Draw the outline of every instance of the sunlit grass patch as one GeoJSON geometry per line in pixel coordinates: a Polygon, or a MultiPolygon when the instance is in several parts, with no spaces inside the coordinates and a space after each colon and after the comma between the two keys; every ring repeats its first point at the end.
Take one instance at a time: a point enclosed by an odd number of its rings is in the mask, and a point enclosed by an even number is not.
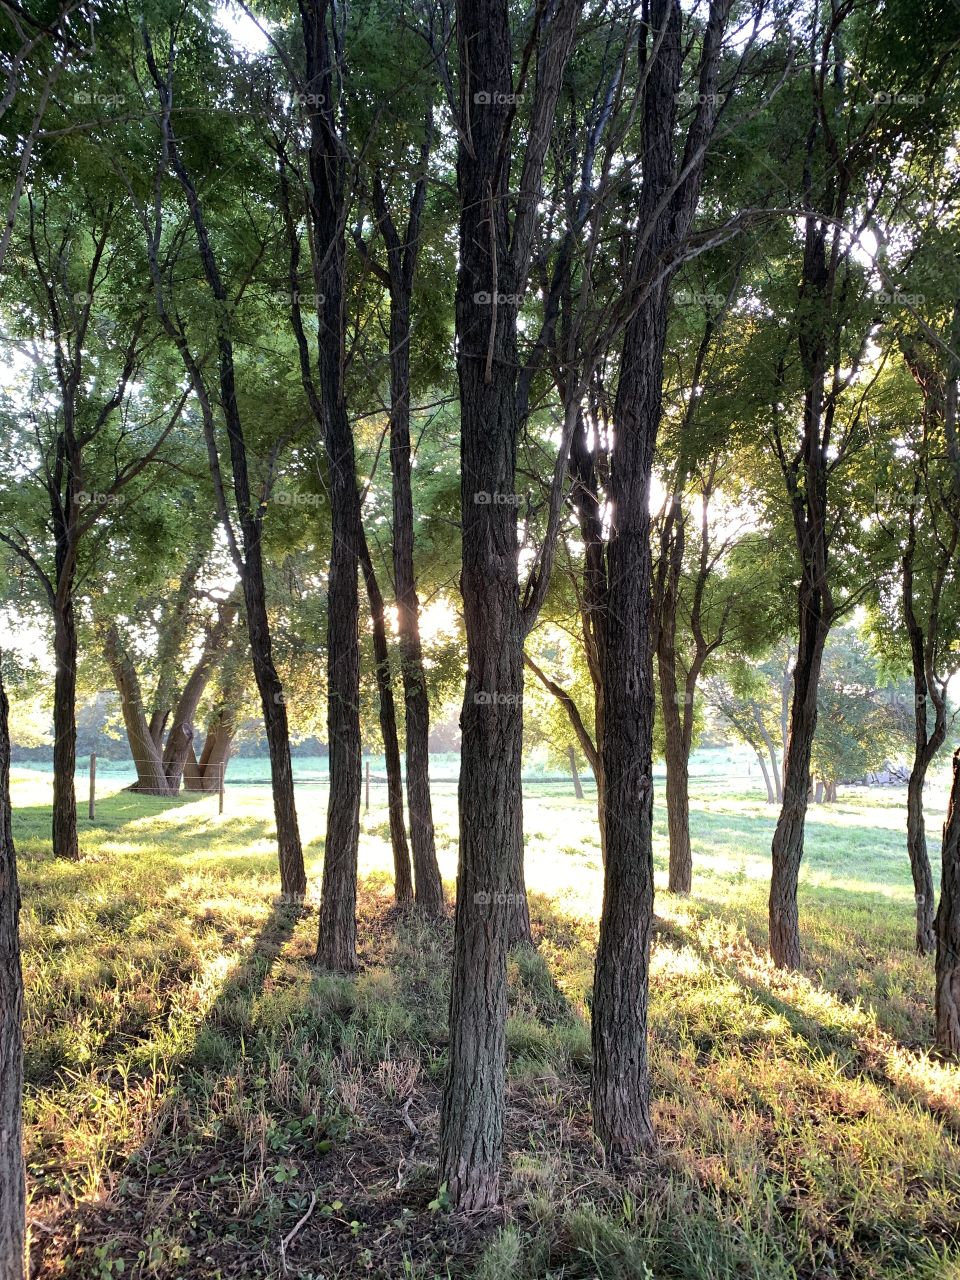
{"type": "MultiPolygon", "coordinates": [[[[651,1059],[660,1155],[634,1176],[618,1179],[603,1169],[589,1129],[590,1004],[602,882],[593,801],[541,793],[526,799],[528,881],[536,949],[516,948],[508,962],[506,1201],[510,1221],[499,1236],[489,1227],[468,1236],[434,1204],[440,1091],[446,1059],[452,926],[391,912],[391,857],[381,814],[370,813],[361,841],[360,974],[344,977],[315,969],[316,911],[279,908],[269,793],[243,792],[219,819],[212,804],[181,805],[119,793],[102,801],[96,824],[84,824],[80,865],[53,862],[41,802],[16,812],[24,891],[23,934],[27,995],[28,1161],[39,1280],[125,1275],[232,1279],[256,1270],[317,1194],[317,1208],[302,1235],[302,1258],[334,1258],[335,1275],[600,1279],[653,1275],[658,1280],[820,1280],[936,1280],[958,1274],[960,1071],[930,1058],[931,963],[913,955],[910,880],[894,803],[851,802],[816,813],[800,896],[806,967],[796,976],[775,971],[765,953],[770,808],[719,788],[694,800],[695,885],[690,899],[664,893],[667,845],[662,810],[656,824],[657,923],[651,967],[651,1059]],[[364,1262],[387,1248],[381,1273],[364,1262]]],[[[321,818],[309,815],[308,875],[318,886],[322,859],[321,818]]],[[[455,833],[455,795],[438,799],[438,826],[455,833]]],[[[452,888],[456,848],[444,842],[441,865],[452,888]]],[[[42,794],[29,778],[15,800],[42,794]]]]}

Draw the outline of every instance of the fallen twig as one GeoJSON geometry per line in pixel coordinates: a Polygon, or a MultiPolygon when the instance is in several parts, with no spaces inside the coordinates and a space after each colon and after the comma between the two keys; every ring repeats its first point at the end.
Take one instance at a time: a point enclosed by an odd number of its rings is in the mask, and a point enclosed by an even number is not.
{"type": "Polygon", "coordinates": [[[288,1273],[286,1258],[286,1250],[301,1230],[309,1220],[316,1206],[316,1192],[311,1194],[310,1204],[302,1216],[288,1234],[280,1241],[280,1254],[282,1269],[284,1274],[288,1273]]]}

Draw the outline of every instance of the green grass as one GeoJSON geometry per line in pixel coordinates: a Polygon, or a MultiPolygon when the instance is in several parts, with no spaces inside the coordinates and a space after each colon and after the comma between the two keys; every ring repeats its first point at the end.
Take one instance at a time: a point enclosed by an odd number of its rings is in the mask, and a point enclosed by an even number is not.
{"type": "MultiPolygon", "coordinates": [[[[509,1069],[503,1217],[478,1221],[450,1214],[435,1184],[439,1100],[444,1067],[450,930],[393,916],[384,812],[366,814],[361,851],[361,974],[349,980],[312,967],[317,912],[279,907],[269,794],[237,788],[219,819],[214,797],[175,802],[118,793],[102,798],[95,823],[81,818],[83,862],[57,864],[49,855],[49,780],[15,770],[14,803],[23,892],[28,1148],[33,1276],[213,1279],[283,1275],[280,1242],[314,1206],[285,1253],[289,1276],[488,1280],[805,1280],[814,1278],[960,1280],[960,1069],[930,1058],[932,963],[913,956],[912,891],[901,830],[900,792],[843,793],[839,805],[812,810],[802,886],[803,973],[779,975],[765,959],[765,891],[773,811],[716,771],[696,779],[692,809],[696,884],[688,901],[659,892],[650,1007],[658,1157],[621,1182],[605,1172],[591,1136],[589,1112],[589,996],[602,879],[593,800],[574,801],[557,786],[532,789],[526,800],[527,870],[538,948],[509,962],[509,1069]]],[[[300,801],[311,885],[319,886],[324,808],[314,791],[300,801]]],[[[436,796],[444,876],[454,880],[455,798],[448,787],[436,796]]],[[[665,821],[657,806],[657,881],[665,880],[665,821]]],[[[927,825],[937,831],[944,797],[934,791],[927,825]]]]}

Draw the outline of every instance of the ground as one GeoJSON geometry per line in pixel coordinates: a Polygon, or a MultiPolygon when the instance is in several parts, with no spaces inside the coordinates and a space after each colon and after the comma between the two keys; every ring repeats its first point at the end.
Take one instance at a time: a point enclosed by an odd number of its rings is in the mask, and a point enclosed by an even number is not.
{"type": "MultiPolygon", "coordinates": [[[[398,917],[392,909],[386,817],[377,789],[361,844],[361,973],[351,980],[317,971],[311,963],[317,922],[315,902],[299,913],[278,905],[270,794],[262,787],[230,787],[222,818],[215,797],[166,801],[113,790],[82,823],[82,863],[55,862],[49,854],[49,777],[14,769],[15,826],[22,877],[31,1271],[33,1277],[231,1279],[235,1277],[520,1280],[798,1280],[809,1277],[960,1280],[960,1068],[931,1058],[932,961],[913,956],[912,894],[904,842],[901,790],[842,791],[839,804],[811,811],[802,886],[803,973],[779,975],[764,956],[769,843],[775,815],[740,768],[695,770],[691,816],[696,880],[689,900],[665,892],[666,818],[657,794],[657,923],[651,996],[652,1054],[659,1154],[624,1180],[607,1175],[591,1137],[589,1114],[589,995],[602,879],[593,799],[573,800],[565,783],[532,785],[526,794],[527,870],[538,947],[510,960],[509,1080],[503,1212],[478,1219],[453,1215],[435,1179],[438,1107],[444,1065],[450,929],[398,917]]],[[[297,792],[312,886],[319,886],[325,803],[319,786],[297,792]]],[[[455,792],[439,784],[436,797],[443,872],[451,890],[455,868],[455,792]]],[[[933,845],[942,820],[943,788],[932,790],[928,814],[933,845]]]]}

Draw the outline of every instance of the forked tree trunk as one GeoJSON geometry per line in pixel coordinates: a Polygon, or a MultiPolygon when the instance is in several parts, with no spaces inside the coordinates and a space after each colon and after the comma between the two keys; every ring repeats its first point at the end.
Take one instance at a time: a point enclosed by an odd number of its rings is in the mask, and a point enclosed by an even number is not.
{"type": "Polygon", "coordinates": [[[409,850],[404,819],[403,786],[391,667],[387,640],[384,603],[365,538],[361,539],[361,559],[372,623],[375,668],[379,706],[379,718],[384,747],[387,782],[389,823],[394,864],[395,900],[399,906],[407,906],[413,902],[414,895],[409,850]]]}
{"type": "Polygon", "coordinates": [[[20,960],[19,927],[20,898],[12,833],[9,782],[10,750],[7,697],[0,677],[0,1280],[22,1280],[24,1271],[25,1227],[25,1193],[22,1114],[23,1073],[22,1060],[22,1024],[23,986],[20,960]]]}
{"type": "Polygon", "coordinates": [[[936,942],[935,978],[935,1048],[943,1055],[960,1059],[960,749],[953,756],[953,776],[948,812],[943,835],[941,897],[935,922],[936,942]]]}
{"type": "Polygon", "coordinates": [[[58,601],[54,607],[54,647],[56,668],[55,672],[53,718],[54,723],[52,844],[54,857],[79,860],[79,850],[75,783],[76,761],[76,695],[78,650],[72,594],[67,593],[65,602],[58,601]]]}
{"type": "Polygon", "coordinates": [[[117,626],[111,625],[105,634],[103,650],[119,694],[127,737],[137,775],[137,781],[129,790],[157,795],[165,795],[169,793],[160,750],[151,733],[144,708],[140,683],[135,667],[124,647],[117,626]]]}
{"type": "Polygon", "coordinates": [[[191,741],[183,773],[185,790],[212,792],[217,790],[220,784],[221,776],[225,774],[237,726],[234,712],[231,707],[223,706],[212,715],[208,724],[201,755],[198,761],[191,741]]]}
{"type": "Polygon", "coordinates": [[[163,768],[168,787],[174,794],[178,791],[194,733],[194,719],[202,696],[236,618],[237,609],[232,603],[221,607],[218,619],[207,635],[201,655],[184,685],[173,713],[171,726],[163,753],[163,768]]]}
{"type": "Polygon", "coordinates": [[[345,227],[348,196],[344,164],[345,147],[337,133],[333,87],[338,77],[327,22],[332,21],[330,0],[302,0],[299,7],[306,54],[310,182],[309,199],[314,277],[318,299],[318,364],[321,418],[329,470],[332,540],[328,580],[328,731],[330,780],[319,927],[317,962],[332,970],[349,971],[356,968],[356,902],[362,755],[359,700],[358,565],[362,528],[352,432],[346,410],[343,386],[345,227]]]}

